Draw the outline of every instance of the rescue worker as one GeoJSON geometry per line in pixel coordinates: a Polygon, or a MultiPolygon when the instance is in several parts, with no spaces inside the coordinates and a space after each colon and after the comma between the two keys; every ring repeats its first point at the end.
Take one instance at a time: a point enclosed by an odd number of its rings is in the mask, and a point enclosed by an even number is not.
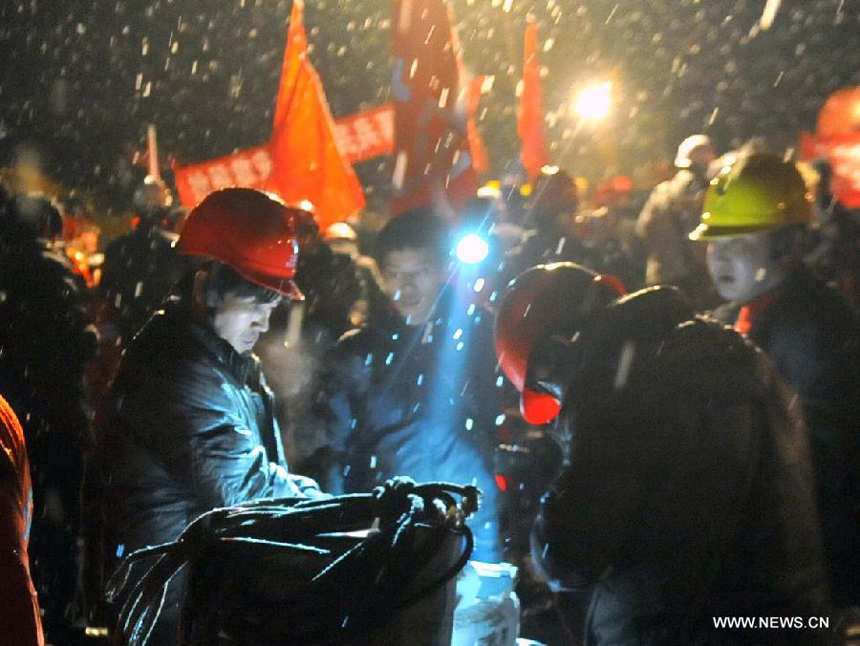
{"type": "Polygon", "coordinates": [[[111,338],[118,347],[125,347],[167,296],[174,285],[188,269],[188,264],[175,250],[178,235],[167,227],[172,197],[163,182],[147,176],[134,195],[134,205],[139,217],[137,225],[132,231],[110,243],[105,251],[100,288],[102,296],[115,313],[113,324],[104,328],[103,333],[111,338]]]}
{"type": "Polygon", "coordinates": [[[536,180],[530,196],[523,225],[525,231],[519,246],[509,250],[505,271],[506,282],[526,269],[543,263],[580,260],[585,249],[572,230],[572,224],[579,205],[579,194],[575,181],[568,172],[555,166],[544,166],[536,180]]]}
{"type": "Polygon", "coordinates": [[[389,298],[372,300],[368,323],[342,336],[327,361],[322,408],[327,420],[333,453],[327,490],[333,493],[366,491],[399,474],[420,482],[439,481],[476,484],[484,492],[479,511],[470,523],[476,539],[475,556],[478,560],[500,561],[495,484],[489,467],[493,445],[493,431],[499,411],[489,315],[476,307],[467,310],[458,306],[453,289],[447,286],[452,233],[446,223],[427,209],[417,209],[391,219],[377,237],[377,258],[383,278],[383,289],[389,298]]]}
{"type": "MultiPolygon", "coordinates": [[[[210,194],[191,212],[177,245],[180,253],[203,257],[204,263],[185,278],[180,295],[155,314],[127,348],[111,393],[100,459],[104,485],[103,552],[108,560],[107,575],[118,559],[139,548],[175,540],[188,523],[207,510],[265,497],[322,495],[312,480],[288,473],[277,422],[273,415],[273,400],[252,350],[260,334],[267,330],[271,313],[283,297],[298,299],[302,296],[293,282],[298,252],[295,233],[300,220],[310,215],[256,190],[230,187],[210,194]]],[[[171,583],[151,644],[176,644],[184,578],[171,583]]],[[[143,570],[133,570],[132,579],[140,578],[143,570]]]]}
{"type": "Polygon", "coordinates": [[[716,156],[709,137],[700,134],[688,137],[679,145],[674,164],[678,170],[672,179],[659,183],[651,193],[639,216],[636,226],[637,232],[649,249],[645,280],[646,285],[673,285],[678,287],[700,312],[716,307],[720,302],[708,278],[703,248],[690,242],[686,236],[695,228],[709,180],[708,169],[716,156]]]}
{"type": "Polygon", "coordinates": [[[33,508],[33,500],[27,452],[22,428],[14,412],[5,399],[0,395],[0,600],[0,641],[7,646],[40,646],[44,645],[37,597],[30,574],[28,544],[33,508]]]}
{"type": "Polygon", "coordinates": [[[32,574],[44,613],[42,624],[48,641],[65,643],[71,640],[77,580],[76,559],[84,444],[89,432],[88,408],[84,393],[83,378],[86,364],[96,355],[97,336],[84,307],[82,288],[65,254],[51,245],[51,238],[63,229],[59,210],[42,194],[17,195],[0,214],[0,390],[14,409],[24,429],[32,473],[35,511],[29,549],[32,574]]]}
{"type": "Polygon", "coordinates": [[[321,303],[328,301],[336,303],[339,311],[345,310],[345,315],[333,316],[320,305],[317,309],[321,310],[319,318],[338,337],[352,327],[358,327],[366,320],[369,301],[378,290],[381,279],[374,259],[359,252],[357,232],[346,222],[336,222],[328,227],[321,238],[326,243],[320,246],[315,257],[316,262],[305,267],[300,263],[297,281],[303,287],[306,280],[313,293],[318,293],[321,303]],[[324,276],[330,276],[329,281],[325,280],[324,276]]]}
{"type": "Polygon", "coordinates": [[[691,234],[690,239],[707,241],[708,269],[720,295],[731,303],[715,311],[715,316],[751,339],[769,355],[774,364],[799,397],[809,431],[827,559],[836,603],[860,603],[860,458],[860,327],[847,303],[809,270],[802,260],[812,209],[803,179],[795,165],[768,154],[754,154],[728,167],[714,180],[707,193],[700,225],[691,234]]]}
{"type": "Polygon", "coordinates": [[[828,608],[827,587],[820,547],[811,471],[802,420],[784,383],[763,354],[730,329],[698,316],[675,288],[659,286],[621,297],[615,280],[567,262],[533,268],[514,281],[503,298],[496,322],[496,348],[502,368],[521,393],[521,408],[527,421],[543,424],[555,419],[565,444],[565,463],[544,500],[532,534],[534,560],[573,601],[567,615],[581,644],[827,644],[827,630],[742,630],[717,627],[714,619],[726,616],[826,616],[828,608]]]}
{"type": "Polygon", "coordinates": [[[580,213],[580,191],[576,182],[567,171],[554,166],[545,166],[536,180],[530,199],[526,220],[526,229],[519,247],[509,250],[502,271],[503,285],[530,267],[553,262],[575,262],[598,272],[614,272],[630,286],[639,283],[630,259],[615,243],[589,245],[586,240],[591,234],[586,225],[599,222],[597,218],[590,218],[586,213],[580,213]]]}
{"type": "Polygon", "coordinates": [[[575,217],[574,229],[583,246],[580,264],[599,272],[611,274],[619,278],[628,289],[638,289],[642,284],[641,272],[629,253],[623,248],[620,235],[620,220],[608,209],[604,207],[591,211],[584,211],[575,217]]]}

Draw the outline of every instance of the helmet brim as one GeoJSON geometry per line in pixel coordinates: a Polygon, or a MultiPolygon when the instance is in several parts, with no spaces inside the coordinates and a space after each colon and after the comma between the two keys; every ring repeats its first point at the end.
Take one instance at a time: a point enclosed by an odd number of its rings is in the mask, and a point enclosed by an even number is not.
{"type": "MultiPolygon", "coordinates": [[[[753,226],[721,227],[710,226],[701,222],[687,237],[693,241],[709,241],[740,236],[783,228],[765,224],[753,226]]],[[[782,226],[791,226],[790,223],[782,226]]]]}
{"type": "Polygon", "coordinates": [[[528,423],[534,426],[539,426],[549,423],[557,417],[561,409],[561,403],[554,397],[546,393],[542,393],[525,386],[522,392],[520,402],[520,409],[524,419],[528,423]]]}
{"type": "Polygon", "coordinates": [[[262,273],[254,272],[247,269],[238,272],[245,278],[254,283],[276,292],[294,301],[303,301],[305,297],[294,281],[292,279],[276,278],[262,273]]]}

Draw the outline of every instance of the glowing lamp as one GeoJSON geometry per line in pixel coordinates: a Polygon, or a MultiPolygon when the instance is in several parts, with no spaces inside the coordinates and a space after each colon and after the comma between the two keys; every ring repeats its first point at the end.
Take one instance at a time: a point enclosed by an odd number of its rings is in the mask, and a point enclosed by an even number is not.
{"type": "Polygon", "coordinates": [[[489,253],[489,245],[487,241],[476,233],[470,233],[461,238],[456,247],[456,254],[459,261],[465,264],[477,264],[486,259],[489,253]]]}
{"type": "Polygon", "coordinates": [[[589,121],[602,121],[608,116],[611,104],[611,89],[612,85],[609,81],[584,88],[578,93],[576,101],[576,110],[580,117],[589,121]]]}

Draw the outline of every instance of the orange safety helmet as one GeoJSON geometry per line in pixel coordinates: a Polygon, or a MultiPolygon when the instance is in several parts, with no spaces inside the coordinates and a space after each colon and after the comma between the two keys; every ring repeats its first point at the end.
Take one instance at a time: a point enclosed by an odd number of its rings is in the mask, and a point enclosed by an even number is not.
{"type": "Polygon", "coordinates": [[[860,86],[849,88],[843,88],[831,94],[819,113],[817,124],[817,137],[825,137],[854,132],[860,130],[860,86]]]}
{"type": "Polygon", "coordinates": [[[572,338],[596,313],[627,292],[621,281],[613,276],[598,274],[577,264],[567,262],[536,266],[526,271],[511,282],[501,301],[495,324],[495,346],[501,369],[521,394],[520,408],[525,420],[532,425],[546,424],[557,416],[562,404],[557,395],[539,391],[540,385],[534,383],[534,368],[531,364],[537,347],[543,339],[557,335],[572,338]]]}
{"type": "Polygon", "coordinates": [[[224,263],[250,281],[282,294],[294,300],[300,300],[304,297],[293,281],[298,257],[297,235],[303,223],[314,218],[312,214],[303,208],[288,206],[276,196],[253,189],[235,187],[212,192],[190,212],[179,239],[178,248],[180,253],[207,256],[224,263]]]}

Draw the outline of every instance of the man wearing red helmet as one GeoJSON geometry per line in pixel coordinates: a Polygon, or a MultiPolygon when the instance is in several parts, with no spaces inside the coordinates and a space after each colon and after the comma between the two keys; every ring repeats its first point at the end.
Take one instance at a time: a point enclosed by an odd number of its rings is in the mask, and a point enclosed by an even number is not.
{"type": "Polygon", "coordinates": [[[721,617],[825,616],[828,610],[828,592],[821,551],[805,428],[784,383],[762,354],[734,331],[697,315],[675,288],[653,288],[622,297],[609,280],[569,262],[536,267],[517,278],[501,301],[496,324],[496,348],[502,368],[522,394],[521,405],[526,420],[545,424],[558,414],[557,431],[565,440],[565,462],[552,488],[544,497],[532,535],[533,559],[573,601],[567,613],[581,644],[828,644],[828,630],[733,630],[716,625],[721,617]]]}
{"type": "MultiPolygon", "coordinates": [[[[105,486],[103,551],[115,562],[138,548],[173,541],[195,517],[211,509],[266,497],[321,495],[314,481],[288,473],[278,427],[273,414],[273,399],[251,350],[262,332],[267,330],[270,314],[283,297],[302,298],[293,281],[297,254],[296,229],[309,214],[252,189],[232,188],[212,193],[191,212],[178,244],[179,252],[203,257],[204,261],[185,281],[180,295],[153,316],[128,347],[112,390],[101,445],[101,464],[105,486]]],[[[176,644],[183,581],[172,583],[151,643],[176,644]]]]}

